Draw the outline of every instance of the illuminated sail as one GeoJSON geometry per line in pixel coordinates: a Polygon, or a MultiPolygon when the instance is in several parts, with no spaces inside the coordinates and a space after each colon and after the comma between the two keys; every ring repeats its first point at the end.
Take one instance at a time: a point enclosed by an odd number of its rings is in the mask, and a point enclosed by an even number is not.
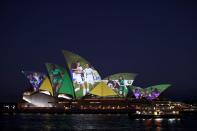
{"type": "Polygon", "coordinates": [[[69,75],[66,70],[65,73],[66,74],[64,74],[62,86],[60,88],[58,93],[61,94],[66,94],[70,95],[74,98],[75,97],[73,84],[69,75]]]}
{"type": "Polygon", "coordinates": [[[45,78],[41,85],[40,86],[39,90],[42,91],[48,91],[53,97],[53,90],[52,86],[48,77],[45,77],[45,78]]]}
{"type": "Polygon", "coordinates": [[[47,63],[46,65],[50,78],[52,84],[53,90],[55,96],[58,96],[58,94],[67,94],[72,96],[73,98],[74,96],[74,94],[72,82],[68,73],[65,69],[55,64],[47,63]]]}
{"type": "Polygon", "coordinates": [[[38,72],[26,71],[22,71],[22,73],[26,76],[30,83],[33,87],[35,92],[38,91],[39,88],[44,79],[45,79],[46,75],[42,73],[38,72]]]}
{"type": "Polygon", "coordinates": [[[159,85],[151,86],[144,89],[145,91],[144,90],[145,94],[145,97],[150,100],[158,98],[161,93],[171,86],[170,84],[161,84],[159,85]]]}
{"type": "Polygon", "coordinates": [[[131,91],[132,89],[133,95],[134,95],[136,99],[141,99],[143,97],[144,93],[144,89],[139,87],[133,86],[131,86],[131,91]]]}
{"type": "MultiPolygon", "coordinates": [[[[107,80],[109,77],[113,80],[117,80],[121,77],[123,77],[125,80],[134,80],[137,75],[138,74],[132,73],[117,73],[112,75],[111,75],[105,78],[104,80],[107,80]]],[[[132,82],[133,82],[134,81],[132,81],[132,82]]],[[[131,84],[132,84],[132,83],[131,82],[131,84]]]]}
{"type": "Polygon", "coordinates": [[[117,95],[114,90],[107,86],[104,82],[100,82],[96,87],[92,89],[89,93],[94,95],[102,97],[117,96],[117,95]]]}
{"type": "Polygon", "coordinates": [[[128,92],[128,88],[130,88],[131,87],[136,76],[136,74],[132,73],[118,73],[107,77],[103,80],[102,81],[104,82],[110,87],[117,92],[120,96],[125,97],[126,97],[129,91],[128,92]]]}
{"type": "Polygon", "coordinates": [[[63,51],[63,53],[67,63],[69,71],[71,75],[75,92],[76,97],[79,98],[83,97],[85,95],[89,92],[89,90],[93,89],[101,80],[101,78],[99,74],[87,60],[80,56],[71,52],[67,51],[63,51]]]}

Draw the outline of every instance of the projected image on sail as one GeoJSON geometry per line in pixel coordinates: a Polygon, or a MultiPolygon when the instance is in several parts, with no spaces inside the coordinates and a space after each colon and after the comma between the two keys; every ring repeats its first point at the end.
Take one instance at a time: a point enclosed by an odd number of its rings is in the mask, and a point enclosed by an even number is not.
{"type": "Polygon", "coordinates": [[[144,93],[144,89],[139,87],[133,86],[132,85],[131,89],[133,93],[133,95],[134,95],[136,99],[141,99],[143,97],[144,93]]]}
{"type": "Polygon", "coordinates": [[[26,71],[22,71],[22,72],[27,78],[32,86],[33,86],[34,92],[37,92],[41,84],[45,78],[47,76],[45,74],[38,72],[26,71]]]}
{"type": "Polygon", "coordinates": [[[117,73],[119,74],[110,75],[112,76],[107,77],[103,80],[102,81],[106,83],[109,87],[116,91],[119,96],[126,97],[128,94],[128,89],[131,85],[132,87],[132,84],[136,75],[137,74],[127,73],[117,73]]]}
{"type": "Polygon", "coordinates": [[[142,88],[134,86],[131,86],[130,89],[132,90],[133,94],[137,100],[138,99],[144,98],[148,100],[152,100],[158,98],[161,94],[161,93],[171,86],[170,84],[159,84],[161,85],[150,86],[146,88],[142,88]]]}
{"type": "Polygon", "coordinates": [[[77,98],[80,98],[86,95],[91,89],[95,87],[95,85],[99,83],[101,80],[101,78],[99,74],[89,62],[80,56],[71,52],[67,51],[63,51],[64,56],[68,65],[68,67],[70,71],[73,83],[75,89],[75,93],[77,98]]]}
{"type": "Polygon", "coordinates": [[[49,79],[48,76],[46,76],[39,88],[39,92],[42,93],[53,96],[53,89],[49,79]]]}
{"type": "Polygon", "coordinates": [[[71,98],[65,95],[68,95],[72,97],[74,97],[74,94],[72,82],[70,77],[68,73],[64,68],[59,66],[55,64],[50,63],[46,63],[47,71],[48,69],[50,79],[52,84],[54,95],[59,97],[60,94],[61,97],[68,98],[70,99],[71,98]]]}
{"type": "Polygon", "coordinates": [[[144,89],[144,97],[149,100],[152,100],[158,98],[162,92],[171,86],[170,84],[161,84],[159,85],[151,86],[144,89]]]}

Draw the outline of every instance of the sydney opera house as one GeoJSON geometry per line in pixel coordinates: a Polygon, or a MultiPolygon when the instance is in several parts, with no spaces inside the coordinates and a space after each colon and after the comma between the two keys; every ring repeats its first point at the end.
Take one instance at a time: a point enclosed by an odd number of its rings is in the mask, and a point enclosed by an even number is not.
{"type": "Polygon", "coordinates": [[[96,111],[100,110],[120,110],[118,111],[125,110],[136,110],[139,105],[134,102],[143,100],[147,102],[144,103],[149,103],[152,101],[159,100],[160,95],[167,89],[172,85],[168,84],[162,84],[150,86],[151,87],[142,88],[133,84],[136,74],[132,73],[119,73],[115,74],[102,78],[99,73],[87,60],[80,56],[69,51],[62,51],[66,61],[66,66],[62,67],[56,64],[46,63],[46,68],[48,73],[35,72],[29,71],[21,71],[25,76],[29,82],[33,90],[24,91],[22,100],[18,105],[19,109],[24,110],[30,110],[45,109],[50,110],[52,109],[64,111],[77,110],[92,110],[96,111]]]}

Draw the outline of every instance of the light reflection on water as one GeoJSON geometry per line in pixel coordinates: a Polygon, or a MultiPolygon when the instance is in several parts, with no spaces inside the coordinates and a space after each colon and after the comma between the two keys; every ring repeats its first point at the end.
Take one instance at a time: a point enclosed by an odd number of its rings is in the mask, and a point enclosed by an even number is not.
{"type": "Polygon", "coordinates": [[[197,130],[196,125],[195,125],[197,122],[197,118],[192,116],[184,118],[171,118],[169,119],[165,118],[139,119],[141,118],[135,119],[130,118],[125,114],[126,115],[120,114],[66,114],[39,114],[41,113],[33,114],[26,114],[22,113],[20,114],[12,114],[14,115],[6,114],[0,115],[1,116],[0,123],[1,130],[18,130],[16,129],[23,130],[65,130],[69,129],[76,130],[85,130],[87,129],[92,130],[96,129],[99,130],[113,130],[111,129],[120,130],[158,130],[156,131],[165,130],[197,130]]]}

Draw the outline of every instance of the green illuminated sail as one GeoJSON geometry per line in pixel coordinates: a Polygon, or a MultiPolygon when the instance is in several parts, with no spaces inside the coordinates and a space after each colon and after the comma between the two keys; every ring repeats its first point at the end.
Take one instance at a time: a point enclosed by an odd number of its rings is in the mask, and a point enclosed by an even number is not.
{"type": "Polygon", "coordinates": [[[118,80],[120,76],[121,77],[122,77],[126,80],[134,80],[137,74],[133,73],[118,73],[111,75],[105,78],[104,80],[108,80],[106,79],[111,78],[113,80],[118,80]]]}
{"type": "Polygon", "coordinates": [[[46,65],[49,75],[52,85],[55,97],[56,96],[59,94],[67,94],[72,96],[73,98],[74,96],[74,94],[72,82],[68,73],[64,68],[59,66],[55,64],[50,63],[46,63],[46,65]]]}
{"type": "Polygon", "coordinates": [[[81,98],[84,96],[98,84],[101,80],[101,78],[99,74],[91,64],[85,59],[77,54],[73,53],[69,51],[65,51],[65,49],[63,52],[66,62],[68,66],[68,69],[72,79],[73,84],[76,97],[77,98],[81,98]]]}
{"type": "Polygon", "coordinates": [[[155,99],[159,97],[161,93],[171,86],[170,84],[161,84],[159,85],[151,86],[144,89],[145,98],[150,100],[155,99]]]}
{"type": "Polygon", "coordinates": [[[107,77],[103,80],[102,81],[110,87],[116,92],[117,92],[119,96],[126,97],[127,97],[129,92],[128,88],[130,88],[131,87],[136,76],[136,74],[132,73],[116,73],[118,74],[114,74],[107,77]]]}
{"type": "Polygon", "coordinates": [[[68,72],[66,72],[63,78],[63,82],[61,87],[60,88],[58,93],[61,94],[68,94],[72,96],[74,98],[75,97],[73,84],[69,75],[68,72]]]}
{"type": "Polygon", "coordinates": [[[132,90],[133,94],[134,95],[136,99],[141,99],[143,97],[144,93],[144,89],[140,87],[136,86],[131,86],[130,89],[132,90]]]}
{"type": "Polygon", "coordinates": [[[150,92],[154,89],[156,89],[161,93],[171,86],[170,84],[159,84],[161,85],[150,86],[146,88],[145,89],[149,92],[150,92]]]}

